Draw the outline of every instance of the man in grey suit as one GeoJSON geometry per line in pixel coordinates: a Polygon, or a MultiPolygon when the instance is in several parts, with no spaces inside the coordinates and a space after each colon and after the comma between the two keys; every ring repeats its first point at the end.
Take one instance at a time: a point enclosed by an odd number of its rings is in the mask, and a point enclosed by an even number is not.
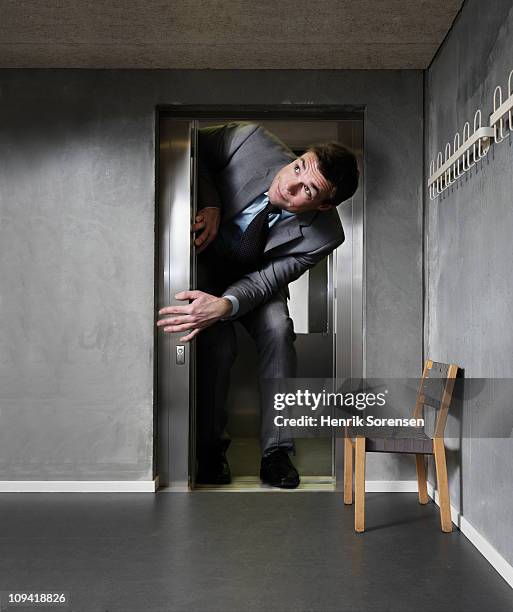
{"type": "Polygon", "coordinates": [[[294,448],[291,431],[273,425],[272,381],[296,376],[295,336],[287,305],[288,291],[287,286],[343,242],[345,235],[335,206],[353,195],[358,183],[358,168],[354,155],[336,142],[313,147],[298,158],[279,140],[259,125],[248,123],[232,123],[203,129],[199,133],[199,164],[198,213],[192,231],[199,233],[195,241],[198,257],[198,285],[201,290],[181,292],[176,298],[190,301],[189,305],[164,307],[159,314],[168,316],[157,323],[166,332],[188,332],[180,340],[186,342],[198,335],[198,482],[223,484],[230,482],[230,472],[225,453],[229,443],[225,430],[227,418],[225,404],[229,388],[230,370],[236,355],[236,345],[233,320],[241,321],[252,337],[258,350],[262,422],[261,437],[262,459],[260,474],[263,482],[282,488],[293,488],[299,485],[299,476],[289,457],[294,448]]]}

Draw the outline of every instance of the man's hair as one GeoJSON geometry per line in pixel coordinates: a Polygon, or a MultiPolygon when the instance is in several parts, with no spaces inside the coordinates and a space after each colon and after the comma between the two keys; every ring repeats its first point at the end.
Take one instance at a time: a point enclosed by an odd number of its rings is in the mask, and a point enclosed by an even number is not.
{"type": "Polygon", "coordinates": [[[314,153],[318,159],[319,169],[322,174],[335,188],[334,194],[326,202],[335,206],[348,199],[354,194],[358,186],[359,174],[358,165],[355,155],[347,148],[336,142],[329,142],[324,144],[312,145],[308,150],[314,153]]]}

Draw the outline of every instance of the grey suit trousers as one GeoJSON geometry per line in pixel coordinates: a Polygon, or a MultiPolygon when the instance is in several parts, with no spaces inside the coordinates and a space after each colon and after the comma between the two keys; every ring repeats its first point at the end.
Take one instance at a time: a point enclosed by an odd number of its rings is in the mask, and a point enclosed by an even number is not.
{"type": "MultiPolygon", "coordinates": [[[[291,429],[274,426],[274,417],[279,413],[274,410],[273,396],[278,390],[282,379],[296,377],[297,359],[294,343],[296,337],[288,309],[285,291],[281,290],[269,300],[236,320],[247,329],[256,345],[258,357],[261,421],[260,443],[263,455],[277,448],[293,452],[294,448],[291,429]]],[[[226,432],[227,418],[226,403],[230,382],[230,371],[237,354],[234,320],[220,321],[201,331],[197,338],[197,372],[198,378],[197,407],[198,459],[228,448],[230,440],[226,432]]],[[[217,256],[210,247],[198,259],[198,288],[214,295],[221,295],[229,281],[230,264],[217,256]]]]}

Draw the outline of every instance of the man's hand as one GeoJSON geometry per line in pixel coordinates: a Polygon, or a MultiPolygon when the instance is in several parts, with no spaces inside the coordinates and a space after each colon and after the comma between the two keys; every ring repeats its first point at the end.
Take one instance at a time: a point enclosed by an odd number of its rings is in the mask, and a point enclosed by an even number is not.
{"type": "Polygon", "coordinates": [[[159,310],[159,315],[173,315],[164,319],[160,319],[157,323],[157,327],[164,327],[164,332],[170,333],[187,331],[191,332],[180,338],[180,341],[187,342],[196,336],[202,329],[211,325],[231,313],[232,309],[231,301],[226,298],[221,298],[196,290],[192,291],[184,291],[175,295],[176,300],[193,300],[189,305],[171,306],[165,307],[159,310]]]}
{"type": "Polygon", "coordinates": [[[213,207],[206,207],[199,211],[196,217],[196,223],[193,224],[191,230],[193,233],[202,230],[200,235],[195,238],[194,243],[196,245],[197,249],[196,253],[198,254],[205,250],[210,243],[216,238],[218,231],[220,220],[220,209],[213,207]]]}

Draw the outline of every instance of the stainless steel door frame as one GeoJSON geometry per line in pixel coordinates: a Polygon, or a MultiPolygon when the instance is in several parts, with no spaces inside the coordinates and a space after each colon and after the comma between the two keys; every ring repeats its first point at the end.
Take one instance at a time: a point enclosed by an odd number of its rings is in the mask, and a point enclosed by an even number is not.
{"type": "MultiPolygon", "coordinates": [[[[189,119],[179,119],[162,114],[160,118],[159,127],[158,244],[158,309],[165,305],[179,303],[173,298],[176,292],[195,286],[194,254],[189,231],[191,216],[195,216],[195,143],[196,122],[189,119]]],[[[346,234],[346,241],[329,257],[328,266],[329,283],[328,308],[333,310],[328,314],[328,321],[333,321],[335,337],[334,344],[334,378],[361,378],[364,374],[364,284],[365,280],[364,259],[364,212],[363,119],[342,119],[340,123],[339,139],[357,153],[361,175],[359,188],[354,197],[338,208],[346,234]]],[[[184,347],[185,364],[178,365],[176,349],[180,345],[177,334],[169,335],[159,331],[157,346],[158,473],[160,484],[175,490],[189,490],[194,472],[195,419],[194,348],[187,343],[184,347]]],[[[341,489],[343,478],[343,446],[341,438],[336,438],[333,445],[333,471],[337,489],[341,489]]],[[[301,112],[296,117],[292,112],[287,118],[300,120],[301,112]]]]}
{"type": "MultiPolygon", "coordinates": [[[[165,305],[185,304],[175,299],[175,293],[193,288],[195,281],[194,253],[190,235],[191,217],[195,215],[195,122],[161,117],[159,126],[158,240],[158,298],[157,311],[165,305]]],[[[157,379],[158,451],[158,473],[160,485],[170,487],[176,490],[189,490],[191,466],[194,461],[194,418],[195,414],[194,367],[194,343],[180,343],[178,334],[166,334],[160,329],[157,338],[157,348],[158,374],[157,379]]]]}

